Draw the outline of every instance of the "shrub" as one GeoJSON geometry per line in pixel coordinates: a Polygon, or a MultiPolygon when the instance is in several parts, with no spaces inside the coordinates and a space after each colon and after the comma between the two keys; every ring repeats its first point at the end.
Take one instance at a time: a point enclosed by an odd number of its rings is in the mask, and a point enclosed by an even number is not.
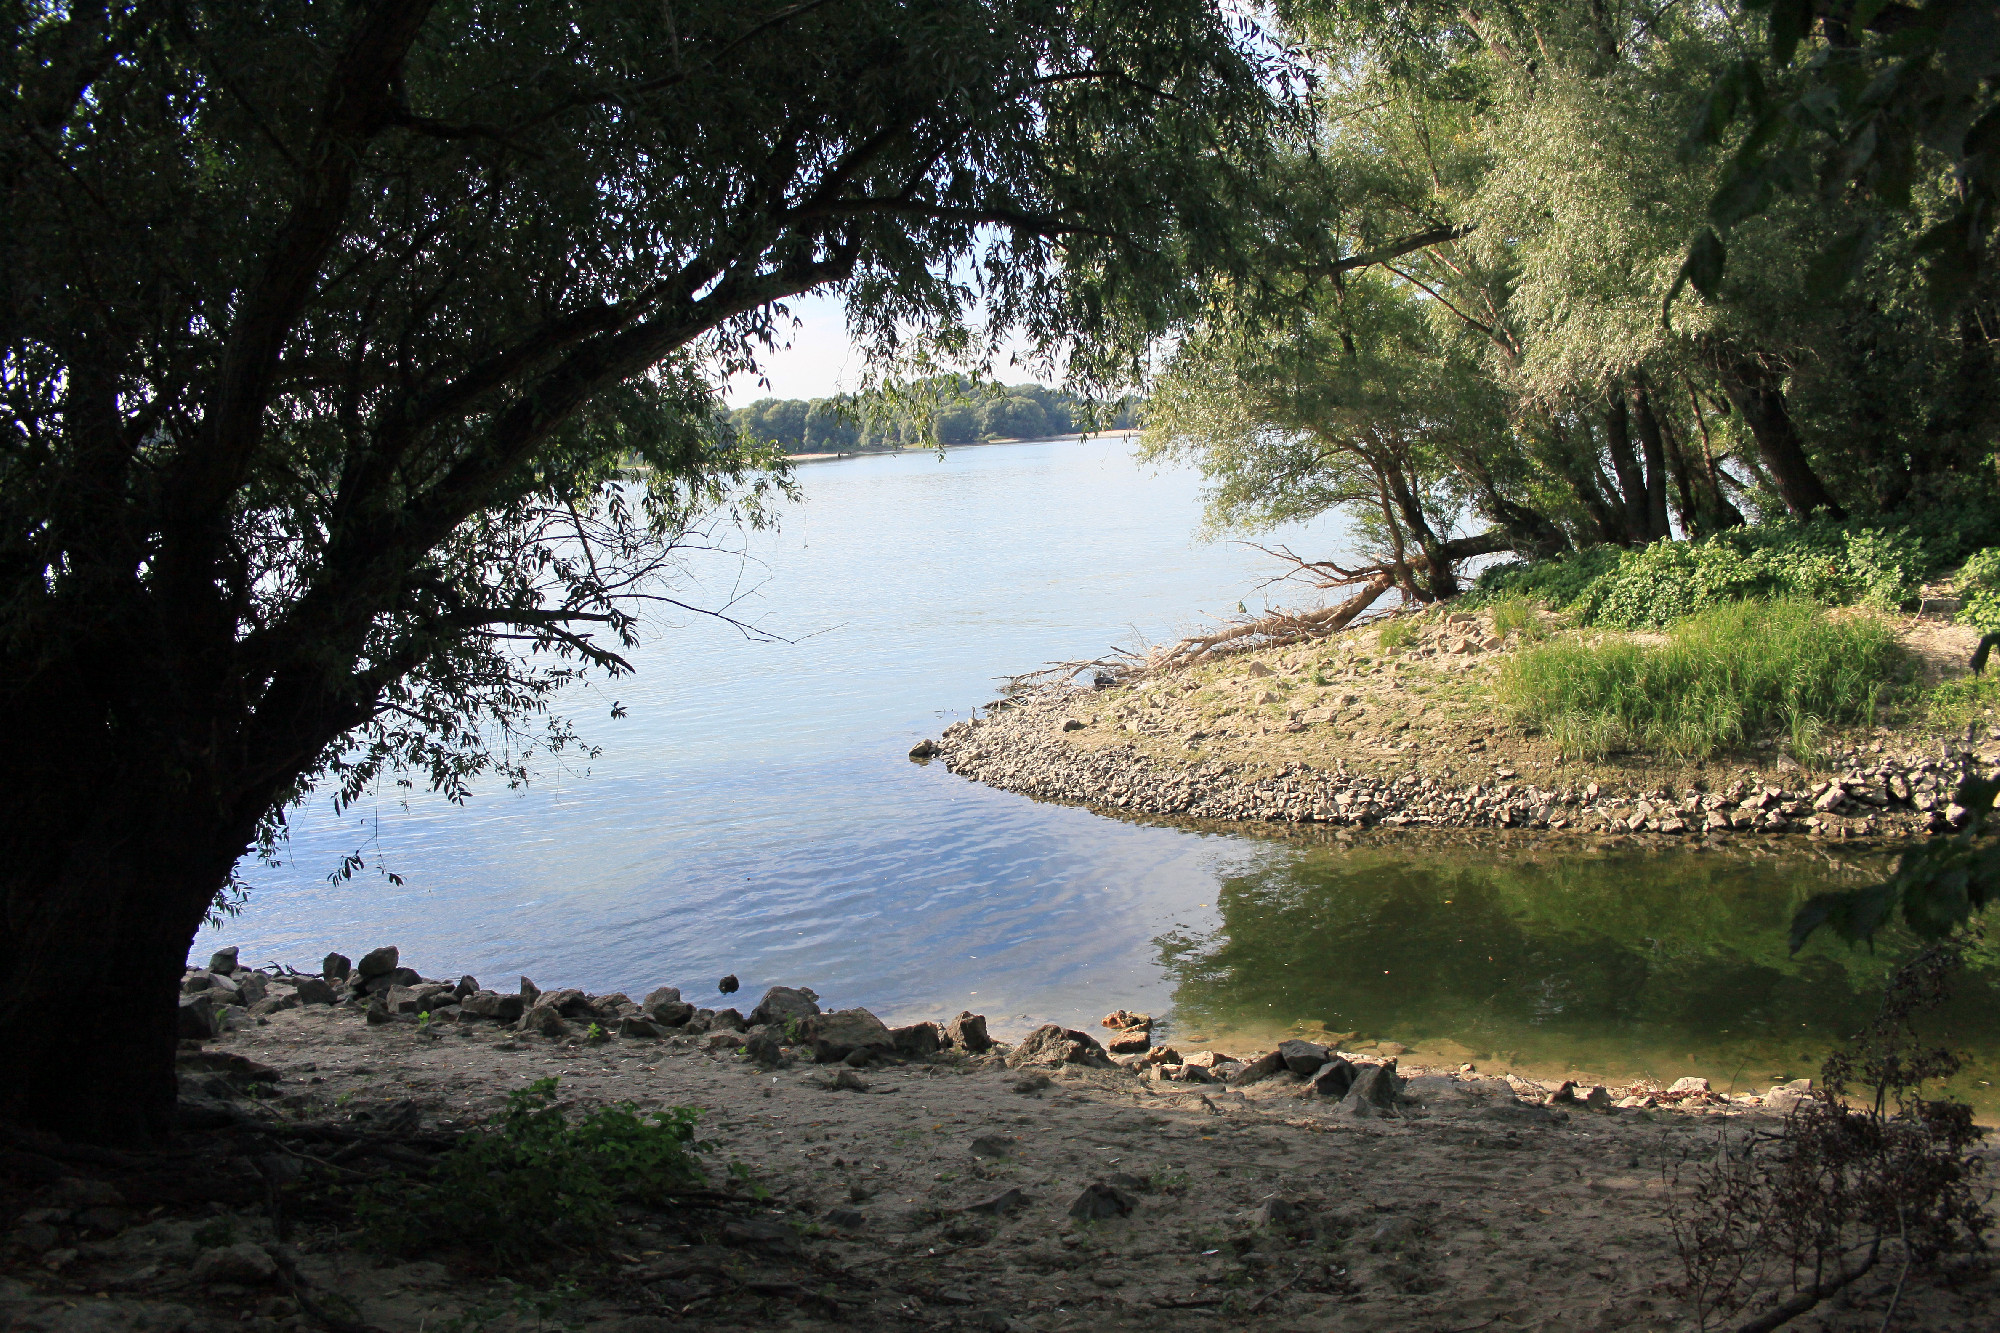
{"type": "Polygon", "coordinates": [[[1966,563],[1958,579],[1958,590],[1963,602],[1959,618],[1962,623],[1970,624],[1987,633],[2000,632],[2000,546],[1976,552],[1966,563]]]}
{"type": "Polygon", "coordinates": [[[622,1197],[655,1203],[703,1180],[693,1136],[700,1112],[682,1107],[643,1116],[631,1102],[602,1108],[571,1124],[555,1101],[556,1077],[547,1077],[509,1095],[507,1109],[494,1122],[463,1134],[425,1180],[369,1187],[356,1207],[368,1239],[381,1250],[405,1253],[454,1242],[485,1249],[500,1262],[528,1258],[555,1244],[587,1242],[612,1216],[614,1203],[622,1197]]]}
{"type": "Polygon", "coordinates": [[[1826,605],[1860,603],[1887,608],[1908,602],[1940,563],[1931,545],[1907,530],[1823,523],[1784,523],[1735,530],[1698,542],[1664,541],[1628,550],[1600,547],[1549,561],[1498,566],[1483,572],[1476,588],[1483,597],[1526,596],[1572,613],[1581,624],[1630,629],[1659,628],[1704,609],[1750,598],[1801,598],[1826,605]]]}
{"type": "Polygon", "coordinates": [[[1594,642],[1575,635],[1520,653],[1502,672],[1499,697],[1526,723],[1540,726],[1568,753],[1598,755],[1635,746],[1683,758],[1706,756],[1778,729],[1788,734],[1796,752],[1809,750],[1820,726],[1871,719],[1878,699],[1900,670],[1902,656],[1891,629],[1870,618],[1831,619],[1804,600],[1787,599],[1766,603],[1731,603],[1690,616],[1672,628],[1667,643],[1594,642]]]}

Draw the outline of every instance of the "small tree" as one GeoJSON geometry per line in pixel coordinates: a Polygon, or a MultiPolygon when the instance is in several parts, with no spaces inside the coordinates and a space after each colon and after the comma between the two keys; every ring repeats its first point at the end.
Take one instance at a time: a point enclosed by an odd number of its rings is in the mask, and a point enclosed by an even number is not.
{"type": "Polygon", "coordinates": [[[1208,0],[675,0],[249,0],[212,4],[99,2],[0,9],[0,706],[19,728],[0,763],[0,1059],[10,1071],[0,1113],[92,1139],[148,1140],[171,1125],[176,980],[192,936],[241,855],[317,783],[351,796],[384,772],[412,770],[456,798],[482,771],[521,776],[520,730],[579,669],[624,670],[638,597],[663,594],[677,533],[714,506],[757,502],[760,458],[719,427],[711,385],[769,340],[784,299],[821,287],[845,294],[855,330],[885,349],[915,334],[969,357],[1015,326],[1043,347],[1090,337],[1114,287],[1126,320],[1170,317],[1189,269],[1232,262],[1233,175],[1270,132],[1272,74],[1208,0]],[[975,304],[993,321],[982,336],[961,313],[975,304]]]}

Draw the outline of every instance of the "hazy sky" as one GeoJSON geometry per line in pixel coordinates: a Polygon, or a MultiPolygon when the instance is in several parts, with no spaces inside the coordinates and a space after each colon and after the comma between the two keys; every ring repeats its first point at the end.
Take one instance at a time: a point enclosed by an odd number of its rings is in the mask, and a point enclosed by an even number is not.
{"type": "MultiPolygon", "coordinates": [[[[788,302],[797,325],[788,348],[768,357],[762,369],[767,388],[754,376],[737,376],[726,385],[725,397],[730,408],[741,407],[766,396],[784,399],[808,399],[825,397],[856,388],[866,368],[865,358],[849,339],[843,305],[836,296],[813,294],[788,302]]],[[[1023,383],[1036,379],[1025,371],[1005,365],[996,366],[997,377],[1004,383],[1023,383]]]]}

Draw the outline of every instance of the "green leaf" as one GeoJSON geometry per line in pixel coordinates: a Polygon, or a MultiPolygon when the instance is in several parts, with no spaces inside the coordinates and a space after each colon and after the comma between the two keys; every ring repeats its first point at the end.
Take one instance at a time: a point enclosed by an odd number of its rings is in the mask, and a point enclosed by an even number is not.
{"type": "Polygon", "coordinates": [[[1882,884],[1859,889],[1833,891],[1813,895],[1794,915],[1789,934],[1790,952],[1797,953],[1816,929],[1824,925],[1849,944],[1872,943],[1873,937],[1890,918],[1901,896],[1892,885],[1882,884]]]}
{"type": "Polygon", "coordinates": [[[1815,17],[1813,0],[1772,0],[1769,22],[1769,39],[1772,62],[1781,69],[1789,64],[1798,45],[1810,30],[1815,17]]]}

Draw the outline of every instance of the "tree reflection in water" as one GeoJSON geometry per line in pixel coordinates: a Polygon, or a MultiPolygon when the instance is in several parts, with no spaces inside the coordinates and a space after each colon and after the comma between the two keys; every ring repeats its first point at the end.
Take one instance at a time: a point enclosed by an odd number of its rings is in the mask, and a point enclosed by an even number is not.
{"type": "MultiPolygon", "coordinates": [[[[1875,955],[1819,940],[1795,957],[1787,956],[1785,929],[1794,907],[1811,892],[1883,874],[1889,859],[1683,849],[1300,843],[1269,847],[1218,889],[1219,928],[1206,935],[1178,927],[1155,941],[1176,989],[1173,1031],[1220,1041],[1315,1030],[1352,1035],[1349,1045],[1389,1039],[1413,1048],[1405,1062],[1471,1062],[1543,1076],[1576,1073],[1612,1080],[1705,1075],[1718,1090],[1762,1090],[1774,1080],[1813,1076],[1828,1049],[1861,1027],[1875,1007],[1883,974],[1909,941],[1885,937],[1875,955]]],[[[1957,1089],[1990,1120],[2000,1109],[1989,1080],[2000,1052],[1999,952],[1989,943],[1976,950],[1955,1002],[1939,1017],[1937,1032],[1973,1060],[1957,1089]]]]}

